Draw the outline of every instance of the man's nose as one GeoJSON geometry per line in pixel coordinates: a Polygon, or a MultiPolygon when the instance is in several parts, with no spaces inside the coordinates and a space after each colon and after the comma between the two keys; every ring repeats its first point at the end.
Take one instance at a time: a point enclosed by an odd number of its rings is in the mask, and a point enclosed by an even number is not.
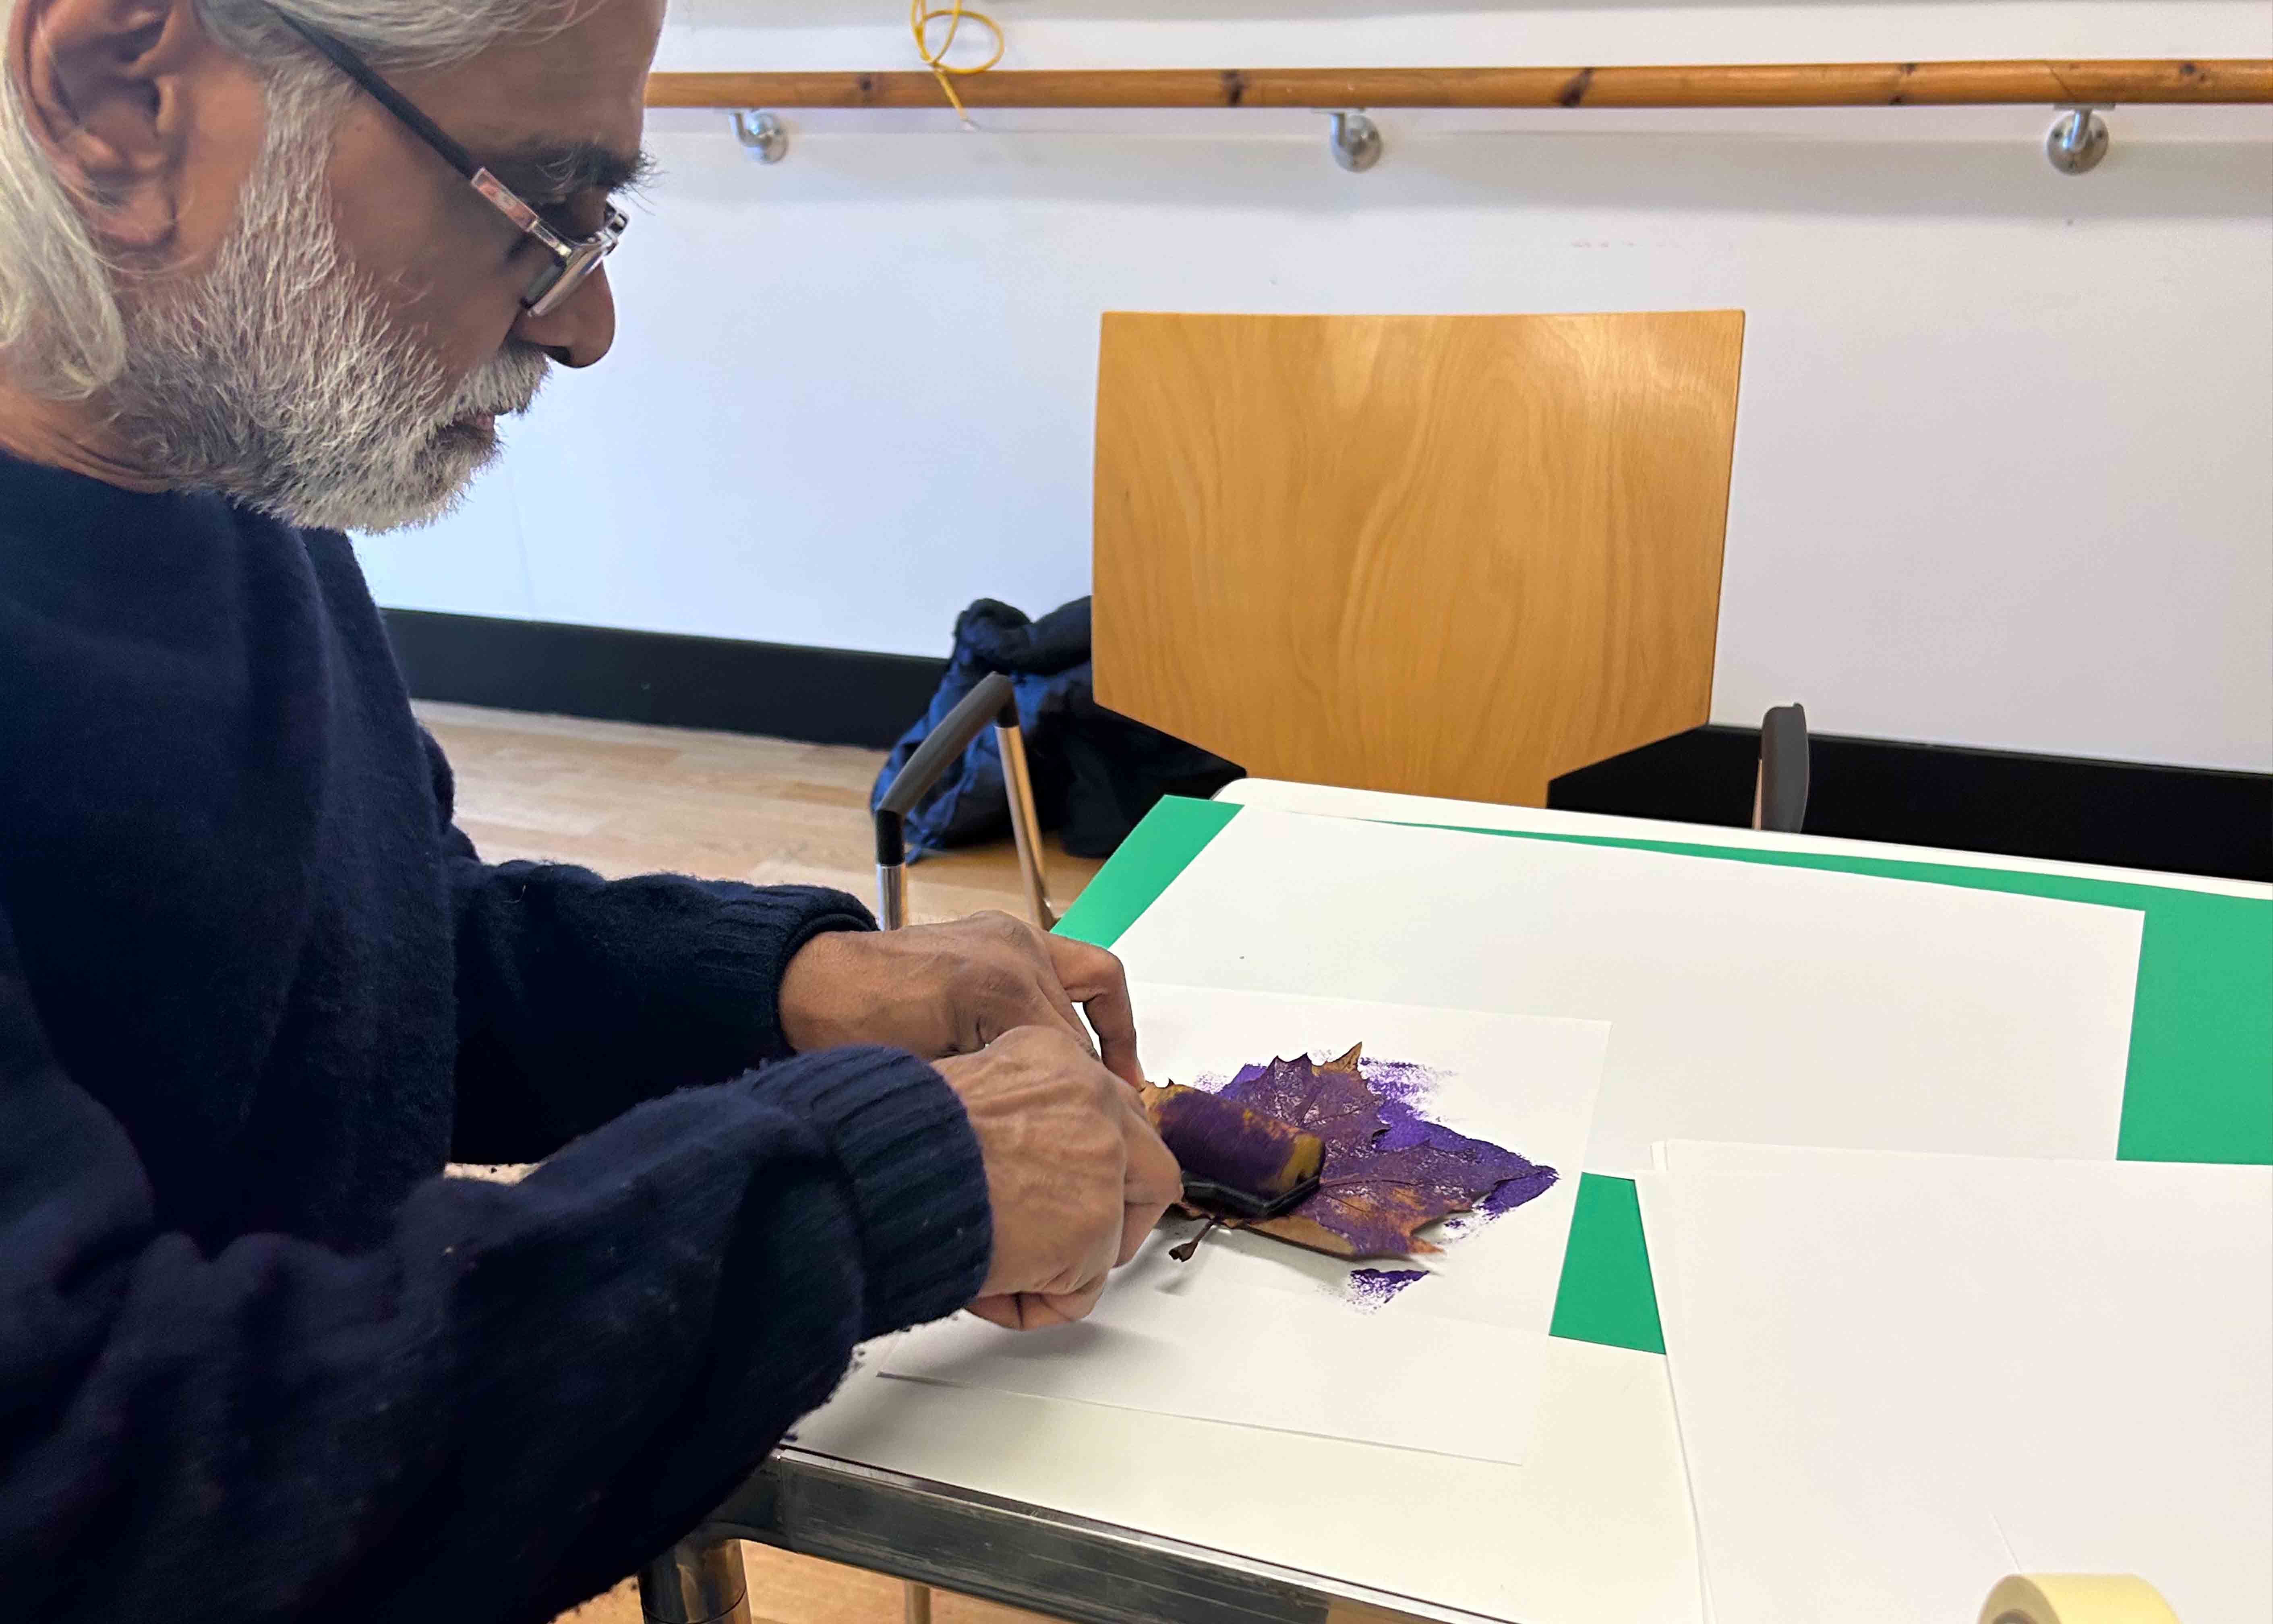
{"type": "Polygon", "coordinates": [[[615,307],[605,267],[595,270],[559,307],[540,319],[524,311],[513,327],[514,336],[539,348],[559,365],[573,368],[589,367],[604,358],[612,346],[616,324],[615,307]]]}

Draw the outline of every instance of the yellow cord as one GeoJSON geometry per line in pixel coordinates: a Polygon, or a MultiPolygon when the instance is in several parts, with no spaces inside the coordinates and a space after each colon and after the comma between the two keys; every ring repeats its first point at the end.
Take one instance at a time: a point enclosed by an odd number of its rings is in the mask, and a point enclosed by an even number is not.
{"type": "Polygon", "coordinates": [[[928,0],[911,0],[911,28],[921,58],[934,73],[948,100],[966,126],[971,121],[953,79],[984,72],[998,64],[1006,52],[1006,39],[1001,26],[987,14],[967,7],[961,0],[947,0],[945,4],[934,4],[928,0]],[[946,59],[966,21],[987,30],[993,36],[994,50],[985,62],[971,65],[952,65],[946,59]],[[937,22],[946,23],[945,35],[935,49],[931,43],[931,28],[937,22]]]}

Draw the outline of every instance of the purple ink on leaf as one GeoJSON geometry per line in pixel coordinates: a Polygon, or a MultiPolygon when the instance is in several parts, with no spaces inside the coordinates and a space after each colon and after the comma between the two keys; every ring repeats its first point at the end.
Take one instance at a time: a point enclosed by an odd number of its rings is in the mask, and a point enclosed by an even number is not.
{"type": "Polygon", "coordinates": [[[1323,1145],[1288,1123],[1257,1112],[1225,1094],[1170,1084],[1140,1091],[1146,1114],[1181,1166],[1187,1180],[1199,1179],[1248,1194],[1262,1205],[1288,1198],[1322,1171],[1323,1145]]]}
{"type": "Polygon", "coordinates": [[[1430,1086],[1424,1069],[1396,1064],[1369,1068],[1359,1049],[1321,1065],[1303,1057],[1243,1067],[1220,1092],[1221,1097],[1317,1135],[1326,1146],[1321,1189],[1293,1214],[1248,1226],[1279,1238],[1347,1258],[1402,1256],[1439,1250],[1414,1231],[1455,1213],[1477,1210],[1494,1217],[1535,1198],[1557,1182],[1557,1172],[1512,1151],[1462,1134],[1429,1119],[1419,1109],[1430,1086]]]}

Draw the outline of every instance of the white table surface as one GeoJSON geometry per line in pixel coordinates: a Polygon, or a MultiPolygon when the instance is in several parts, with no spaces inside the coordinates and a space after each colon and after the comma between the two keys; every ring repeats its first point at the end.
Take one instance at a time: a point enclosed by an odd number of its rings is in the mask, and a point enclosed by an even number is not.
{"type": "MultiPolygon", "coordinates": [[[[1664,1358],[1647,1353],[1553,1338],[1538,1440],[1523,1466],[1504,1466],[1025,1395],[891,1381],[866,1357],[833,1402],[799,1425],[793,1441],[799,1448],[1326,1575],[1407,1598],[1416,1616],[1557,1624],[1703,1624],[1695,1531],[1664,1358]]],[[[2241,897],[2273,897],[2273,887],[2013,858],[1247,779],[1227,788],[1222,801],[1315,816],[1876,857],[2120,880],[2241,897]]],[[[1177,981],[1179,966],[1130,963],[1132,974],[1177,981]]]]}

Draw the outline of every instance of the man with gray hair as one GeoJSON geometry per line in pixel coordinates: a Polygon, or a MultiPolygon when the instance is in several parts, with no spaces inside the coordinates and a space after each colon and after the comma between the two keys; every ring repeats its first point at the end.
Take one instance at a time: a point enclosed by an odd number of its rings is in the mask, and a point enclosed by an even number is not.
{"type": "Polygon", "coordinates": [[[1179,1190],[1177,1171],[1127,1086],[1141,1078],[1125,981],[1111,955],[995,917],[886,936],[844,894],[481,861],[452,823],[448,769],[416,723],[342,530],[418,523],[448,508],[552,367],[598,362],[614,335],[604,259],[626,228],[610,195],[639,177],[642,91],[663,0],[0,0],[0,1618],[541,1620],[609,1584],[682,1536],[840,1377],[855,1342],[966,1306],[1013,1328],[1079,1318],[1179,1190]],[[512,1186],[442,1177],[449,1160],[542,1162],[512,1186]]]}

